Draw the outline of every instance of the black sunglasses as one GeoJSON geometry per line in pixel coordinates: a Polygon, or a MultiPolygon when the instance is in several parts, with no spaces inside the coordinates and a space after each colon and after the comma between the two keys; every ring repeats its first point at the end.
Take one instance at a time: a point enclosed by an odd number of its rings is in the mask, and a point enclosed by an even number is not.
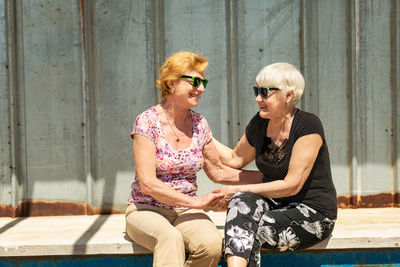
{"type": "Polygon", "coordinates": [[[261,87],[261,88],[254,86],[253,89],[254,93],[256,97],[259,95],[261,95],[262,98],[268,98],[269,94],[269,91],[272,90],[281,90],[278,88],[267,88],[261,87]]]}
{"type": "Polygon", "coordinates": [[[203,79],[199,77],[184,75],[182,75],[181,78],[188,78],[192,79],[192,86],[196,88],[198,88],[201,84],[202,82],[205,89],[206,88],[208,83],[208,80],[207,79],[203,79]]]}

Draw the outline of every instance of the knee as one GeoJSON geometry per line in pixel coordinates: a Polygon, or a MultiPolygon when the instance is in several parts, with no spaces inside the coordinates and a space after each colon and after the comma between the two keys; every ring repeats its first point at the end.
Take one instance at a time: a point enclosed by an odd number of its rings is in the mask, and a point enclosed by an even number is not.
{"type": "Polygon", "coordinates": [[[256,208],[255,205],[257,205],[258,201],[261,200],[263,204],[264,203],[263,198],[260,196],[256,194],[245,192],[241,192],[234,194],[228,205],[227,213],[226,222],[228,222],[238,217],[239,218],[247,218],[253,216],[250,213],[251,210],[256,208]]]}
{"type": "Polygon", "coordinates": [[[218,234],[219,235],[214,235],[212,239],[211,238],[207,245],[206,243],[207,249],[208,256],[209,255],[213,257],[221,257],[222,249],[222,245],[223,241],[222,237],[218,234]]]}
{"type": "Polygon", "coordinates": [[[181,233],[175,228],[172,228],[167,231],[159,238],[157,243],[163,243],[169,245],[167,246],[173,245],[180,246],[184,247],[184,241],[181,233]]]}
{"type": "Polygon", "coordinates": [[[198,241],[197,248],[194,254],[205,256],[213,258],[217,258],[221,257],[222,249],[222,242],[223,242],[222,238],[219,234],[209,235],[205,234],[203,239],[198,241]]]}

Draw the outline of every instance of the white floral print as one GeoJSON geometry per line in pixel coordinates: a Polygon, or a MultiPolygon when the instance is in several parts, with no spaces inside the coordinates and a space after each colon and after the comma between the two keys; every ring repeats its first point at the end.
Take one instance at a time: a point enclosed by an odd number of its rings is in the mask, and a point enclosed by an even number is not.
{"type": "Polygon", "coordinates": [[[264,225],[264,222],[271,223],[269,224],[275,223],[275,219],[267,214],[266,212],[262,217],[260,221],[260,225],[264,225]]]}
{"type": "Polygon", "coordinates": [[[283,230],[279,233],[279,237],[278,248],[280,251],[284,251],[288,250],[292,251],[297,248],[300,244],[300,241],[291,227],[287,227],[287,228],[283,230]]]}
{"type": "Polygon", "coordinates": [[[277,244],[277,240],[276,232],[274,228],[270,226],[259,226],[257,233],[257,237],[256,237],[260,242],[262,244],[266,242],[272,246],[274,246],[277,244]]]}
{"type": "Polygon", "coordinates": [[[302,221],[304,222],[300,224],[305,230],[315,235],[320,239],[322,239],[323,232],[327,229],[329,229],[333,224],[333,222],[327,218],[326,218],[321,222],[322,221],[317,221],[313,223],[308,222],[306,221],[302,221]]]}
{"type": "Polygon", "coordinates": [[[295,207],[304,215],[304,216],[309,218],[310,217],[309,212],[310,211],[315,214],[316,212],[315,210],[303,204],[300,204],[295,207]]]}
{"type": "Polygon", "coordinates": [[[235,225],[231,225],[227,231],[226,232],[227,236],[229,236],[229,238],[227,242],[227,247],[230,247],[230,250],[234,250],[238,252],[242,252],[246,250],[251,249],[253,244],[254,239],[254,235],[252,231],[245,230],[235,225]]]}
{"type": "Polygon", "coordinates": [[[226,222],[228,222],[232,220],[237,217],[238,212],[244,214],[248,214],[250,211],[250,207],[244,202],[239,198],[233,198],[230,202],[228,206],[229,210],[226,218],[226,222]]]}
{"type": "Polygon", "coordinates": [[[257,199],[256,201],[257,209],[256,207],[254,214],[253,213],[253,218],[256,222],[257,221],[261,218],[263,210],[264,210],[263,205],[266,202],[262,199],[257,199]]]}
{"type": "Polygon", "coordinates": [[[260,248],[263,247],[273,248],[282,251],[293,251],[300,248],[304,248],[311,244],[311,241],[309,233],[313,235],[312,241],[316,242],[325,238],[330,234],[336,221],[322,217],[320,213],[304,204],[300,203],[289,203],[282,205],[282,203],[276,202],[272,199],[266,199],[255,194],[245,192],[240,194],[235,194],[228,206],[228,212],[226,221],[225,236],[225,254],[230,254],[239,256],[248,260],[248,266],[260,266],[260,248]],[[303,245],[303,237],[305,241],[303,245]]]}

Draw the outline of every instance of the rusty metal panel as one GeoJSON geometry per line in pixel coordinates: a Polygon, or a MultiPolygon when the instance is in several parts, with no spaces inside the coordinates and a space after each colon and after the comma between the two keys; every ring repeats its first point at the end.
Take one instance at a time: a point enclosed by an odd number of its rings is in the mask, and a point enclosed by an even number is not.
{"type": "MultiPolygon", "coordinates": [[[[236,145],[250,119],[258,109],[250,89],[259,70],[265,65],[280,61],[290,62],[300,68],[306,78],[306,87],[300,108],[316,113],[323,122],[331,157],[333,177],[342,206],[382,206],[399,205],[400,109],[399,75],[400,49],[400,0],[382,1],[339,0],[213,1],[156,0],[152,1],[30,0],[5,0],[0,3],[0,196],[0,209],[9,206],[25,210],[38,214],[64,209],[67,213],[88,213],[123,211],[134,174],[132,143],[128,136],[136,115],[160,101],[160,95],[155,86],[159,66],[170,54],[182,50],[190,50],[204,54],[211,61],[206,74],[210,83],[196,110],[207,118],[216,138],[230,146],[236,145]]],[[[199,176],[200,195],[215,187],[202,172],[199,176]]]]}
{"type": "Polygon", "coordinates": [[[130,190],[130,185],[134,178],[132,151],[132,142],[129,137],[136,116],[157,102],[155,86],[153,39],[153,6],[151,1],[127,1],[91,1],[89,6],[91,19],[88,31],[94,34],[89,38],[91,54],[90,59],[92,66],[89,73],[91,113],[91,133],[90,137],[93,148],[91,152],[93,183],[92,203],[94,207],[113,208],[123,210],[126,205],[130,190]]]}
{"type": "Polygon", "coordinates": [[[21,200],[37,199],[42,200],[68,200],[81,202],[84,198],[85,192],[84,167],[82,131],[82,101],[81,16],[79,2],[75,1],[19,1],[16,7],[18,14],[18,46],[19,68],[18,77],[19,81],[18,94],[23,95],[19,100],[18,106],[23,110],[22,121],[25,125],[23,137],[16,141],[25,146],[25,154],[20,156],[26,159],[26,165],[20,167],[25,169],[25,180],[26,186],[21,200]]]}
{"type": "Polygon", "coordinates": [[[350,22],[350,17],[348,1],[304,1],[303,45],[304,49],[303,58],[304,65],[303,70],[306,84],[302,102],[305,110],[318,114],[323,124],[327,142],[329,147],[333,176],[338,195],[347,197],[351,196],[349,185],[351,181],[349,168],[351,145],[350,137],[352,132],[351,116],[351,82],[349,68],[351,61],[348,57],[347,50],[350,43],[348,32],[346,28],[350,22]]]}
{"type": "Polygon", "coordinates": [[[357,90],[354,96],[357,113],[357,119],[354,123],[357,128],[356,135],[352,137],[357,150],[353,156],[357,156],[357,170],[353,175],[353,194],[358,196],[363,195],[375,195],[381,193],[391,193],[393,189],[392,155],[392,123],[394,119],[392,115],[393,102],[391,96],[393,88],[391,82],[391,30],[391,5],[381,1],[362,1],[358,3],[359,37],[354,46],[359,46],[357,68],[357,90]]]}

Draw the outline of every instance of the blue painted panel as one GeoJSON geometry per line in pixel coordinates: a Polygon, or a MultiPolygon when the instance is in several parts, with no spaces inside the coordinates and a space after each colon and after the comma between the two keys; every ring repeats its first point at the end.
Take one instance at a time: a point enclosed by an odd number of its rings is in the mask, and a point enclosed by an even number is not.
{"type": "Polygon", "coordinates": [[[387,266],[387,264],[398,264],[394,266],[399,266],[400,262],[400,250],[396,249],[384,249],[380,250],[335,250],[315,251],[283,253],[275,252],[277,253],[263,253],[261,259],[261,265],[264,266],[305,266],[309,267],[326,265],[324,266],[342,266],[348,264],[352,265],[357,264],[372,264],[375,266],[387,266]]]}
{"type": "MultiPolygon", "coordinates": [[[[277,252],[264,252],[261,256],[261,266],[308,266],[306,267],[323,266],[329,267],[336,266],[392,266],[400,266],[400,250],[396,249],[379,249],[375,250],[332,250],[283,253],[277,252]]],[[[129,266],[152,267],[152,255],[127,255],[121,256],[107,255],[99,256],[82,256],[78,257],[74,256],[56,257],[28,257],[0,259],[0,267],[12,267],[16,266],[23,267],[34,267],[38,266],[43,267],[79,267],[94,266],[98,267],[121,266],[129,266]]],[[[226,263],[222,258],[218,267],[227,267],[226,263]]]]}

